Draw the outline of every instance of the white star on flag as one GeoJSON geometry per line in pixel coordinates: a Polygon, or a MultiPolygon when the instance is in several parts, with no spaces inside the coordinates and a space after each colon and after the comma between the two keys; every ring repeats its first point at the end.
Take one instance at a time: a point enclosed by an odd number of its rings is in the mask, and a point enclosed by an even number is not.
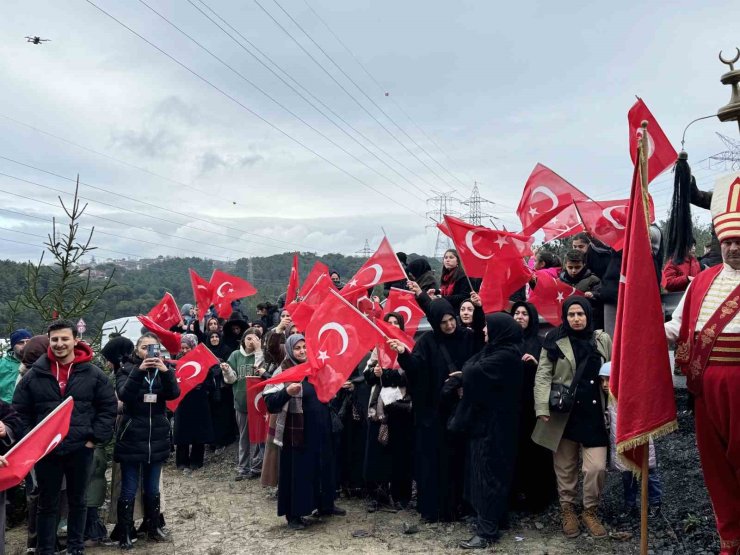
{"type": "Polygon", "coordinates": [[[355,287],[357,284],[358,283],[356,279],[353,278],[348,284],[349,287],[355,287]]]}
{"type": "Polygon", "coordinates": [[[508,239],[504,236],[500,235],[496,241],[493,241],[498,245],[500,249],[505,245],[508,243],[508,239]]]}
{"type": "Polygon", "coordinates": [[[528,212],[532,218],[538,214],[538,210],[536,208],[532,207],[531,207],[528,212]]]}
{"type": "Polygon", "coordinates": [[[564,299],[564,296],[562,292],[558,292],[557,297],[557,302],[562,303],[564,299]]]}
{"type": "Polygon", "coordinates": [[[324,351],[319,350],[317,358],[321,360],[322,364],[323,363],[331,357],[326,353],[328,352],[324,351]]]}

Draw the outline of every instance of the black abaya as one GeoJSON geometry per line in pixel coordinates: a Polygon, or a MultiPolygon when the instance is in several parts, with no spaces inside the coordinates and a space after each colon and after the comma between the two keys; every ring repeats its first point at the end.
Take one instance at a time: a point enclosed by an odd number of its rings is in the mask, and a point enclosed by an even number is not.
{"type": "Polygon", "coordinates": [[[466,495],[477,515],[477,535],[487,539],[497,539],[499,523],[506,515],[508,500],[516,459],[522,376],[522,369],[520,345],[521,339],[521,328],[509,315],[501,313],[486,316],[489,338],[489,342],[483,351],[467,362],[462,370],[463,396],[455,416],[455,428],[465,432],[469,435],[469,459],[466,489],[466,495]]]}
{"type": "MultiPolygon", "coordinates": [[[[464,474],[466,449],[460,447],[457,435],[447,430],[447,407],[442,398],[442,389],[451,372],[461,370],[465,363],[483,344],[482,327],[479,332],[458,327],[452,334],[443,334],[439,326],[445,315],[457,316],[450,303],[443,299],[437,299],[429,305],[428,318],[433,331],[423,335],[416,344],[412,353],[406,352],[399,354],[398,362],[405,371],[413,404],[415,431],[415,476],[417,484],[417,508],[423,519],[430,521],[445,520],[454,520],[458,517],[462,492],[461,478],[464,474]],[[452,365],[446,362],[443,349],[448,353],[452,365]]],[[[477,331],[481,322],[474,315],[474,325],[477,331]]]]}
{"type": "MultiPolygon", "coordinates": [[[[287,440],[281,450],[278,495],[278,516],[286,516],[290,519],[309,515],[316,509],[324,513],[330,513],[334,508],[335,485],[333,467],[333,453],[331,431],[331,418],[328,406],[318,400],[313,384],[304,379],[302,400],[303,416],[303,443],[301,447],[292,447],[287,440]]],[[[281,413],[283,406],[291,399],[284,388],[264,396],[268,411],[272,413],[281,413]]]]}

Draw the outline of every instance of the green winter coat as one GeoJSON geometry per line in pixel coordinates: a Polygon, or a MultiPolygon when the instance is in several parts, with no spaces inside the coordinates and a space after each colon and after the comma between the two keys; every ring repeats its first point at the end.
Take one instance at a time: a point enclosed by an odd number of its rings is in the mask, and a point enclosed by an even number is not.
{"type": "Polygon", "coordinates": [[[248,412],[246,394],[246,376],[254,376],[255,357],[255,353],[246,354],[242,347],[231,353],[227,362],[233,371],[233,374],[224,373],[224,382],[233,383],[234,409],[244,414],[248,412]]]}
{"type": "MultiPolygon", "coordinates": [[[[534,393],[536,416],[549,416],[548,423],[538,419],[531,437],[534,442],[553,451],[557,450],[571,413],[550,413],[549,406],[549,397],[552,383],[564,384],[570,386],[574,376],[576,368],[575,355],[568,337],[564,337],[555,342],[563,353],[565,358],[560,358],[554,363],[549,359],[547,351],[542,348],[539,364],[535,378],[534,393]]],[[[595,333],[595,339],[598,352],[603,358],[605,362],[610,360],[612,345],[611,336],[598,329],[595,333]]],[[[602,396],[603,409],[607,410],[602,396]]]]}
{"type": "Polygon", "coordinates": [[[0,399],[5,402],[11,404],[16,384],[19,374],[20,361],[16,356],[14,350],[8,350],[0,360],[0,399]]]}

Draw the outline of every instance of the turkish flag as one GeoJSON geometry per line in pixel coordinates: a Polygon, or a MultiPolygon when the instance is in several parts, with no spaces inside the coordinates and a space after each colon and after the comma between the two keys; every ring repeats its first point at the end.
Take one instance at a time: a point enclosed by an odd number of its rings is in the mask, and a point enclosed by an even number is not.
{"type": "Polygon", "coordinates": [[[209,282],[199,275],[193,269],[189,269],[191,284],[195,301],[202,314],[210,308],[211,304],[212,292],[211,287],[209,282]]]}
{"type": "Polygon", "coordinates": [[[397,368],[397,361],[398,353],[389,347],[387,343],[387,339],[396,339],[402,342],[408,351],[412,351],[415,345],[414,339],[405,331],[379,318],[375,318],[374,321],[376,325],[382,332],[386,336],[385,341],[379,342],[376,346],[378,354],[378,361],[382,369],[392,369],[397,368]]]}
{"type": "Polygon", "coordinates": [[[4,491],[20,484],[38,461],[51,452],[64,440],[67,435],[74,406],[74,401],[72,397],[68,397],[60,404],[5,454],[8,466],[0,468],[0,491],[4,491]]]}
{"type": "MultiPolygon", "coordinates": [[[[292,302],[286,308],[299,330],[305,331],[316,309],[332,291],[336,292],[336,288],[327,273],[317,274],[316,279],[312,286],[305,291],[301,291],[300,299],[292,302]]],[[[304,289],[308,283],[304,282],[304,289]]]]}
{"type": "Polygon", "coordinates": [[[659,287],[656,282],[650,239],[642,193],[639,166],[635,166],[625,233],[617,309],[612,355],[612,367],[609,385],[611,393],[617,401],[616,447],[619,454],[630,467],[639,473],[642,466],[643,449],[647,448],[650,439],[677,429],[673,381],[664,329],[664,318],[659,287]]]}
{"type": "Polygon", "coordinates": [[[519,259],[533,254],[531,247],[534,239],[530,236],[495,230],[481,226],[473,225],[454,217],[445,215],[444,219],[448,230],[462,261],[466,274],[472,277],[484,277],[486,266],[491,259],[504,260],[519,259]]]}
{"type": "Polygon", "coordinates": [[[540,315],[552,325],[557,326],[562,323],[562,304],[566,298],[572,295],[583,296],[583,293],[558,279],[554,278],[543,270],[533,272],[537,277],[536,286],[531,289],[530,295],[528,301],[536,307],[540,315]]]}
{"type": "Polygon", "coordinates": [[[559,213],[551,220],[542,226],[545,237],[545,242],[549,242],[558,239],[564,239],[586,230],[580,218],[576,206],[572,203],[559,213]]]}
{"type": "Polygon", "coordinates": [[[573,200],[588,200],[587,196],[560,176],[542,164],[538,163],[530,175],[526,183],[516,212],[523,226],[522,234],[531,235],[550,221],[571,204],[573,200]]]}
{"type": "Polygon", "coordinates": [[[515,292],[528,283],[532,273],[521,258],[517,260],[503,261],[490,260],[485,273],[480,288],[480,296],[484,311],[487,314],[508,309],[509,297],[515,292]]]}
{"type": "Polygon", "coordinates": [[[380,304],[366,296],[362,296],[357,301],[356,306],[360,312],[369,318],[381,317],[383,313],[383,309],[380,304]]]}
{"type": "MultiPolygon", "coordinates": [[[[625,233],[629,203],[629,198],[620,200],[612,200],[575,203],[586,230],[600,241],[610,246],[617,251],[622,250],[624,243],[625,233]]],[[[655,221],[654,204],[649,196],[650,218],[651,223],[655,221]]]]}
{"type": "Polygon", "coordinates": [[[298,254],[294,254],[293,261],[290,273],[285,302],[288,304],[294,301],[298,295],[299,285],[299,263],[298,254]]]}
{"type": "Polygon", "coordinates": [[[414,337],[418,329],[420,323],[425,314],[419,305],[413,292],[396,288],[391,288],[384,307],[386,313],[395,312],[401,315],[404,319],[404,329],[409,336],[414,337]]]}
{"type": "Polygon", "coordinates": [[[379,341],[384,339],[378,328],[337,292],[331,291],[322,304],[318,307],[305,331],[308,359],[313,370],[308,379],[314,385],[319,401],[326,402],[330,401],[362,359],[379,341]]]}
{"type": "Polygon", "coordinates": [[[676,162],[677,154],[667,137],[642,99],[638,98],[637,102],[631,107],[628,113],[629,133],[629,142],[630,156],[633,164],[637,165],[637,154],[638,142],[643,132],[641,124],[644,119],[648,122],[647,132],[648,136],[648,183],[676,162]]]}
{"type": "Polygon", "coordinates": [[[247,386],[255,391],[265,388],[266,386],[290,382],[300,382],[313,373],[313,369],[307,361],[298,365],[289,368],[275,375],[271,378],[267,380],[261,380],[250,385],[247,386]]]}
{"type": "Polygon", "coordinates": [[[168,329],[179,324],[182,319],[179,308],[175,301],[174,297],[167,291],[160,302],[152,308],[147,315],[150,319],[166,329],[168,329]]]}
{"type": "MultiPolygon", "coordinates": [[[[329,277],[329,269],[324,263],[316,261],[306,278],[298,293],[298,297],[302,298],[306,296],[309,292],[319,280],[322,275],[329,277]]],[[[336,286],[329,280],[331,285],[332,285],[336,291],[336,286]]]]}
{"type": "Polygon", "coordinates": [[[203,382],[206,378],[211,367],[220,363],[219,361],[204,344],[198,344],[196,347],[179,359],[174,361],[176,367],[175,376],[180,388],[180,393],[179,397],[173,400],[167,401],[166,405],[168,409],[174,412],[184,397],[195,387],[203,382]]]}
{"type": "Polygon", "coordinates": [[[258,384],[263,381],[260,377],[254,376],[247,376],[246,381],[247,389],[246,387],[247,404],[249,443],[265,443],[268,429],[268,414],[262,394],[258,387],[253,387],[254,384],[258,384]]]}
{"type": "Polygon", "coordinates": [[[181,342],[182,335],[179,333],[170,331],[162,327],[147,316],[140,315],[138,318],[142,325],[157,336],[162,344],[167,350],[173,356],[180,352],[181,342]]]}
{"type": "Polygon", "coordinates": [[[398,259],[387,238],[384,237],[380,245],[376,251],[356,273],[341,291],[342,296],[355,300],[358,292],[366,293],[367,290],[381,283],[403,279],[407,279],[406,272],[398,259]]]}
{"type": "Polygon", "coordinates": [[[229,274],[218,269],[215,269],[210,280],[210,285],[212,293],[211,304],[215,305],[217,314],[223,318],[227,318],[231,313],[231,307],[230,303],[235,300],[254,295],[258,291],[249,282],[237,276],[229,274]]]}

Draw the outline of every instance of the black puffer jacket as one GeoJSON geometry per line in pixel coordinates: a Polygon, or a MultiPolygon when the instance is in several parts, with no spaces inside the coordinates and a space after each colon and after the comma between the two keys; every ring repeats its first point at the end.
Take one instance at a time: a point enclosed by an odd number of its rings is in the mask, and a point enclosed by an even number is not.
{"type": "Polygon", "coordinates": [[[12,409],[11,405],[0,400],[0,420],[5,425],[7,433],[6,437],[0,439],[0,454],[4,454],[9,450],[11,446],[18,442],[24,435],[23,425],[22,421],[16,411],[12,409]]]}
{"type": "Polygon", "coordinates": [[[114,462],[155,463],[165,462],[170,452],[170,426],[166,414],[166,401],[176,399],[181,392],[175,377],[175,371],[171,369],[166,372],[144,371],[139,368],[142,360],[135,356],[132,361],[125,364],[116,375],[116,390],[119,400],[123,402],[123,415],[116,436],[114,451],[114,462]],[[143,397],[150,392],[157,395],[157,403],[145,403],[143,397]],[[150,389],[148,380],[154,379],[150,389]]]}
{"type": "Polygon", "coordinates": [[[112,437],[114,421],[117,413],[117,403],[113,388],[106,374],[99,368],[91,363],[92,352],[89,346],[81,342],[75,347],[76,361],[72,367],[64,395],[61,394],[58,381],[51,370],[52,364],[48,354],[42,355],[20,381],[14,393],[13,406],[20,416],[26,433],[53,411],[66,397],[74,398],[74,406],[67,437],[55,450],[55,454],[62,455],[75,451],[83,446],[88,441],[98,444],[107,442],[112,437]]]}

